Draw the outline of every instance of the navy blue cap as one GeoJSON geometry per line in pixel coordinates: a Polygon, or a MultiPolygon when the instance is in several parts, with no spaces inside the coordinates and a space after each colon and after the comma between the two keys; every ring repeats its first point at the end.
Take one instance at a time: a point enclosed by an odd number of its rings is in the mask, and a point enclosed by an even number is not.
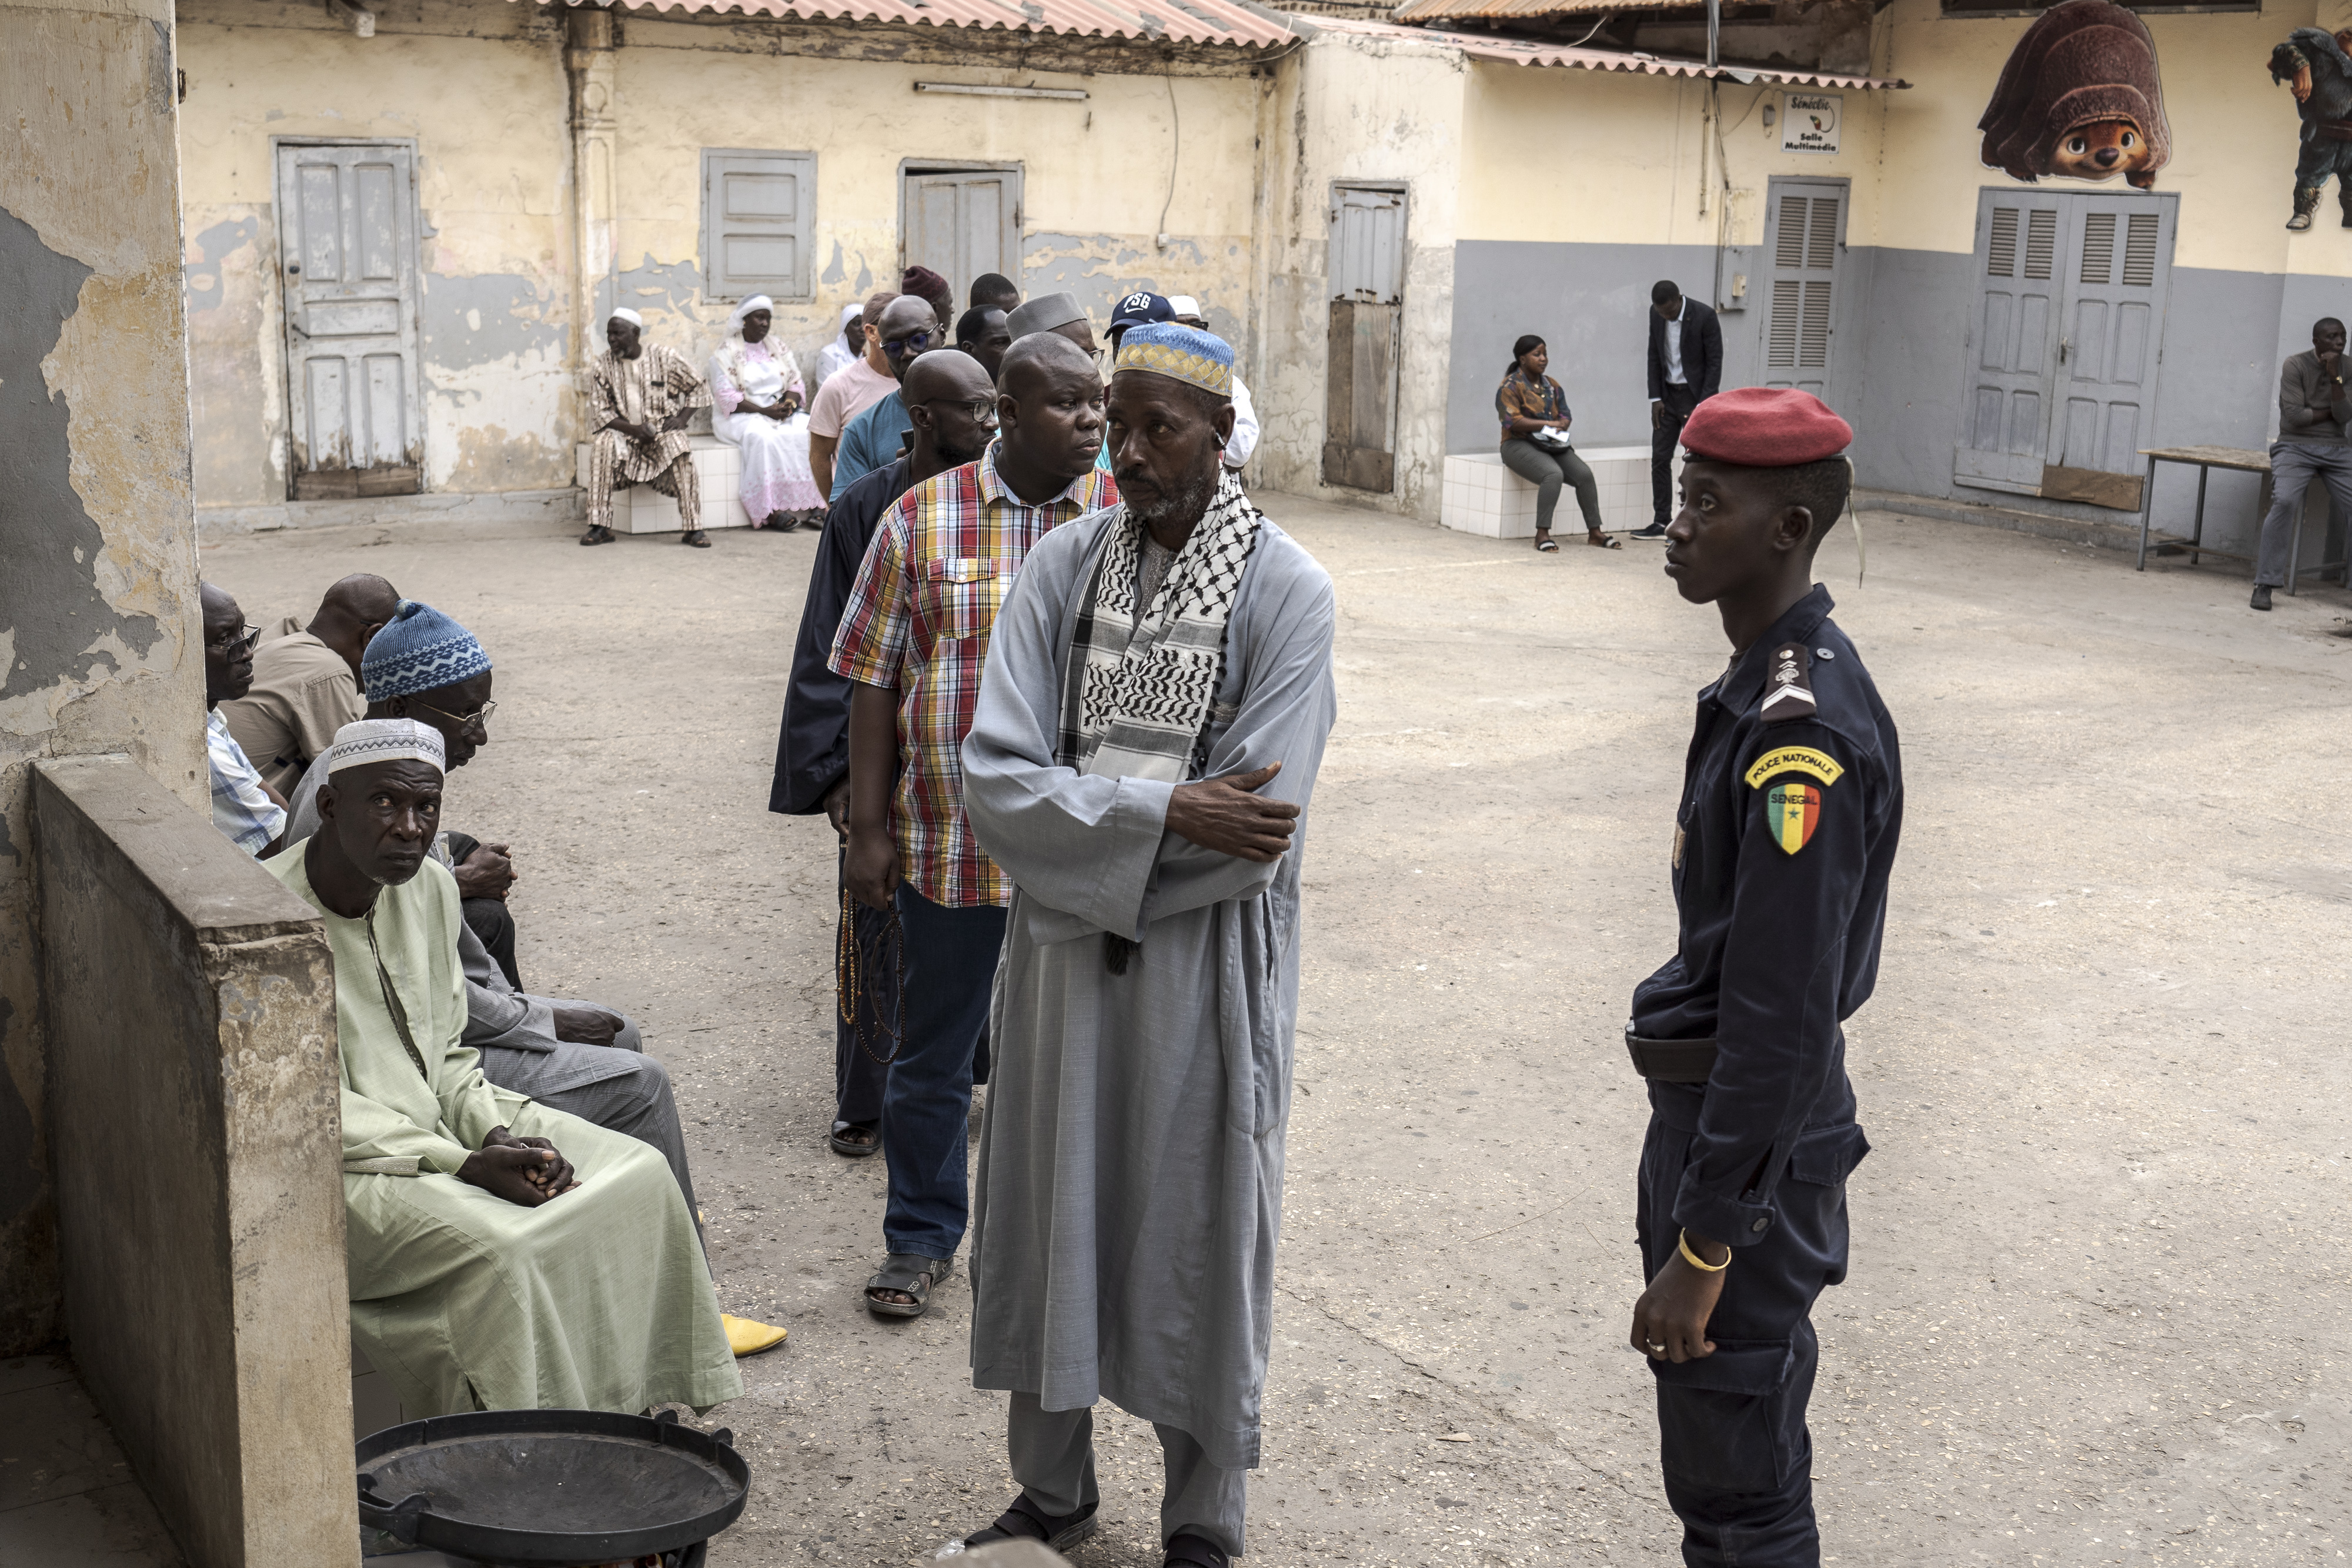
{"type": "Polygon", "coordinates": [[[1118,332],[1139,325],[1171,320],[1174,314],[1171,302],[1164,297],[1150,292],[1136,292],[1122,298],[1116,306],[1110,319],[1108,330],[1118,332]]]}

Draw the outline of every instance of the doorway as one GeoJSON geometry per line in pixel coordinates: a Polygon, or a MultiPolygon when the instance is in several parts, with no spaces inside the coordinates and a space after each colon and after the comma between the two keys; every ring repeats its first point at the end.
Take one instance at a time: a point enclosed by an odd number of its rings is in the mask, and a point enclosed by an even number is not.
{"type": "Polygon", "coordinates": [[[1803,389],[1836,408],[1839,400],[1832,396],[1835,312],[1840,304],[1840,264],[1843,256],[1850,189],[1846,181],[1773,178],[1769,182],[1761,342],[1759,359],[1764,386],[1803,389]]]}
{"type": "Polygon", "coordinates": [[[1020,165],[902,165],[901,265],[927,267],[948,279],[959,314],[974,278],[992,272],[1020,283],[1021,206],[1023,172],[1020,165]]]}
{"type": "Polygon", "coordinates": [[[423,449],[418,386],[418,283],[413,146],[401,142],[278,143],[276,151],[289,403],[289,498],[302,500],[415,494],[422,488],[423,449]]]}
{"type": "Polygon", "coordinates": [[[1321,466],[1323,483],[1377,493],[1394,492],[1394,426],[1405,246],[1406,192],[1402,183],[1335,185],[1332,189],[1329,245],[1326,436],[1321,466]]]}
{"type": "Polygon", "coordinates": [[[2137,449],[2149,439],[2178,208],[2173,195],[2074,193],[1995,188],[1981,192],[1974,262],[1979,287],[1970,329],[1954,478],[1957,485],[2137,510],[2144,466],[2137,449]]]}

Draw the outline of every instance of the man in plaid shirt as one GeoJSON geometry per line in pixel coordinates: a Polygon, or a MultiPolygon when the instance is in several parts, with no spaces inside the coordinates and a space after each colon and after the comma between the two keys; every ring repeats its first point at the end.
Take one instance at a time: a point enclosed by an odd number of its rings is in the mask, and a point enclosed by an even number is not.
{"type": "MultiPolygon", "coordinates": [[[[852,682],[846,884],[863,904],[897,912],[905,951],[904,1030],[885,1096],[881,1133],[890,1184],[885,1218],[886,1265],[866,1286],[866,1304],[878,1315],[913,1318],[925,1312],[931,1288],[949,1274],[968,1222],[967,1136],[974,1055],[1004,930],[1009,883],[973,840],[963,810],[960,751],[973,714],[993,618],[1027,552],[1048,530],[1118,501],[1111,476],[1095,468],[1103,426],[1103,384],[1090,358],[1063,337],[1043,332],[1016,341],[1002,361],[996,408],[1002,433],[980,457],[911,489],[883,517],[859,570],[833,646],[829,667],[852,682]]],[[[909,399],[909,417],[923,426],[940,418],[936,407],[909,399]]]]}

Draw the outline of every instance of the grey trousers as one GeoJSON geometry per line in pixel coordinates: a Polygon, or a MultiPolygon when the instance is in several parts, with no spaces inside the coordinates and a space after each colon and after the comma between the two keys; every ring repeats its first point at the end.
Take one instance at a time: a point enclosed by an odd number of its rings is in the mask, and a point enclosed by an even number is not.
{"type": "Polygon", "coordinates": [[[2352,445],[2284,441],[2272,444],[2273,503],[2262,527],[2255,575],[2255,583],[2274,587],[2284,586],[2297,515],[2297,508],[2315,476],[2324,479],[2336,515],[2352,520],[2352,445]]]}
{"type": "MultiPolygon", "coordinates": [[[[1013,1392],[1008,1419],[1008,1450],[1013,1475],[1034,1502],[1050,1515],[1065,1516],[1099,1500],[1095,1470],[1091,1409],[1044,1412],[1035,1393],[1013,1392]]],[[[1181,1428],[1154,1424],[1163,1452],[1165,1485],[1161,1512],[1162,1544],[1181,1532],[1201,1536],[1235,1558],[1244,1555],[1245,1471],[1211,1466],[1198,1442],[1181,1428]]]]}
{"type": "Polygon", "coordinates": [[[1599,505],[1597,481],[1587,465],[1570,448],[1550,449],[1527,438],[1515,437],[1503,441],[1500,451],[1505,465],[1514,473],[1538,485],[1537,526],[1539,532],[1549,530],[1563,483],[1573,489],[1588,532],[1600,532],[1603,526],[1599,505]]]}

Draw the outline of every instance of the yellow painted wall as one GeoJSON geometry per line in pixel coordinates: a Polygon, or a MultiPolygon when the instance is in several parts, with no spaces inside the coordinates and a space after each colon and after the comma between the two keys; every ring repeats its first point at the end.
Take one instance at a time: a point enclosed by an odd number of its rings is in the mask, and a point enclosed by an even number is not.
{"type": "Polygon", "coordinates": [[[1254,395],[1264,434],[1249,472],[1253,485],[1365,504],[1416,515],[1433,515],[1441,483],[1446,381],[1453,348],[1454,247],[1459,234],[1465,158],[1463,96],[1467,71],[1458,52],[1418,40],[1368,39],[1333,30],[1286,61],[1265,108],[1267,263],[1261,284],[1267,350],[1254,395]],[[1395,490],[1386,497],[1327,486],[1319,478],[1327,406],[1328,202],[1332,184],[1350,181],[1403,182],[1407,189],[1407,264],[1398,367],[1395,490]]]}
{"type": "MultiPolygon", "coordinates": [[[[382,0],[376,36],[366,40],[295,0],[190,0],[181,7],[188,280],[199,501],[208,506],[273,506],[286,499],[286,393],[271,137],[405,138],[417,147],[426,489],[510,492],[570,485],[580,402],[571,339],[574,279],[571,131],[562,19],[503,0],[382,0]]],[[[899,167],[905,159],[1021,162],[1024,183],[1023,281],[1032,293],[1073,288],[1102,326],[1116,298],[1139,287],[1199,296],[1215,326],[1249,350],[1259,87],[1237,59],[1230,76],[1009,71],[977,51],[969,64],[923,65],[746,49],[769,33],[625,13],[615,58],[615,256],[604,297],[643,310],[650,334],[701,362],[717,345],[729,307],[701,300],[701,151],[707,147],[814,152],[818,161],[812,298],[777,301],[780,332],[807,366],[837,330],[841,308],[898,280],[899,167]],[[1088,101],[981,99],[915,93],[915,79],[1078,87],[1088,101]]]]}
{"type": "Polygon", "coordinates": [[[715,52],[710,27],[631,17],[617,66],[619,299],[645,312],[649,330],[688,340],[698,359],[714,348],[729,308],[699,303],[700,151],[709,146],[814,152],[818,162],[813,299],[777,301],[779,329],[804,361],[835,333],[842,308],[899,277],[899,170],[907,160],[1020,162],[1024,170],[1024,283],[1029,292],[1076,291],[1101,330],[1118,297],[1139,287],[1199,297],[1218,329],[1231,333],[1243,319],[1250,284],[1257,86],[1246,77],[1171,77],[1066,73],[715,52]],[[917,79],[1080,89],[1087,101],[977,99],[916,93],[917,79]],[[1164,251],[1153,246],[1160,232],[1175,236],[1164,251]]]}
{"type": "Polygon", "coordinates": [[[518,5],[479,15],[410,5],[411,18],[387,14],[375,37],[362,40],[313,7],[203,0],[183,7],[179,50],[190,84],[182,116],[198,496],[203,504],[279,502],[286,497],[286,395],[272,138],[404,138],[416,143],[424,363],[421,387],[428,489],[468,491],[537,488],[570,483],[569,443],[560,433],[572,401],[566,351],[569,283],[567,89],[553,31],[518,5]],[[499,24],[505,37],[462,36],[457,26],[499,24]]]}
{"type": "MultiPolygon", "coordinates": [[[[2299,126],[2291,93],[2267,77],[2267,55],[2294,27],[2314,25],[2310,0],[2296,0],[2255,15],[2156,15],[2146,18],[2156,45],[2174,147],[2155,188],[2180,193],[2179,228],[2174,262],[2179,267],[2352,277],[2352,253],[2327,197],[2318,227],[2302,236],[2286,235],[2299,126]]],[[[1981,136],[1976,128],[2010,51],[2030,24],[2027,18],[1946,19],[1934,0],[1897,0],[1887,15],[1884,68],[1915,83],[1913,90],[1884,95],[1885,183],[1870,244],[1962,252],[1972,249],[1978,188],[2019,183],[1979,161],[1981,136]]],[[[2102,184],[2053,181],[2057,190],[2125,190],[2121,180],[2102,184]]]]}

